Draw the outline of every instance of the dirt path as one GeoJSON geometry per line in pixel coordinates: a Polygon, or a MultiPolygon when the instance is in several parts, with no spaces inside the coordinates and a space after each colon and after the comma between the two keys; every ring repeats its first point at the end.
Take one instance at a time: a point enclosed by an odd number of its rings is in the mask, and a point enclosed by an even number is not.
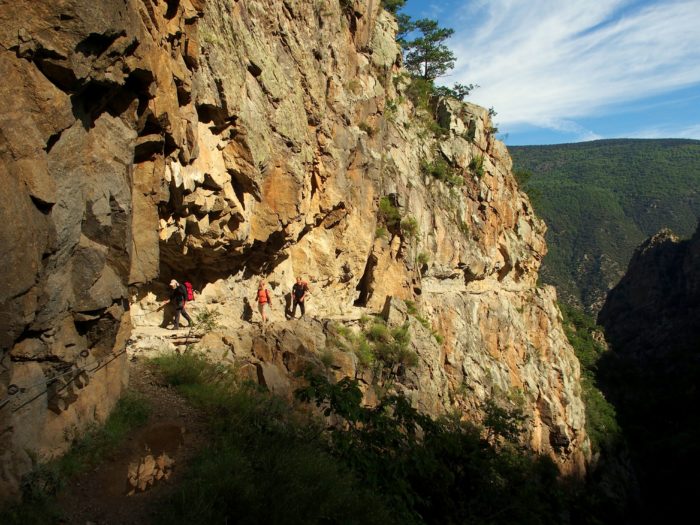
{"type": "Polygon", "coordinates": [[[143,395],[151,404],[151,416],[145,426],[132,432],[120,447],[98,467],[73,479],[58,498],[58,503],[67,519],[61,523],[80,525],[140,525],[150,523],[158,511],[159,501],[171,494],[176,487],[188,459],[206,443],[206,424],[202,416],[160,378],[157,373],[142,360],[132,357],[130,361],[130,379],[129,390],[143,395]],[[154,482],[144,491],[136,490],[129,481],[129,475],[138,479],[142,488],[150,479],[154,482]]]}

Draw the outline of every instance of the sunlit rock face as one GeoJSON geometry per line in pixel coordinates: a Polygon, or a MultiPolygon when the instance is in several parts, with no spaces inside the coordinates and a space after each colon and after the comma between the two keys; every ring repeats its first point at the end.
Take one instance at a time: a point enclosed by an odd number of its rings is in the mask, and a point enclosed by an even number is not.
{"type": "MultiPolygon", "coordinates": [[[[327,347],[328,318],[344,323],[383,309],[388,298],[413,301],[430,328],[415,322],[413,341],[420,363],[398,382],[419,407],[435,415],[453,409],[479,421],[484,402],[495,395],[518,396],[529,416],[525,440],[534,450],[554,457],[564,472],[583,472],[588,450],[577,363],[563,333],[553,289],[535,286],[544,247],[544,228],[512,176],[510,158],[484,108],[449,100],[432,101],[437,121],[409,101],[393,17],[380,9],[379,2],[357,0],[349,11],[336,2],[257,0],[63,2],[55,6],[24,0],[2,11],[0,65],[4,75],[1,121],[2,219],[3,263],[13,273],[1,293],[3,364],[1,385],[37,383],[69,367],[111,358],[123,348],[132,321],[138,328],[163,321],[154,304],[169,278],[189,278],[202,293],[192,307],[220,309],[226,330],[244,338],[241,360],[268,361],[248,353],[249,310],[259,278],[266,277],[273,289],[272,332],[284,331],[283,299],[299,273],[312,285],[308,314],[319,320],[318,339],[327,347]],[[430,175],[430,165],[450,164],[449,178],[430,175]],[[381,201],[399,213],[395,222],[379,209],[381,201]],[[130,317],[127,288],[132,286],[130,317]]],[[[20,439],[49,456],[65,448],[60,428],[80,427],[107,414],[124,384],[124,356],[119,356],[78,389],[51,412],[51,394],[3,418],[4,427],[12,427],[6,457],[20,439]]],[[[13,487],[30,462],[14,453],[1,478],[13,487]]],[[[267,369],[268,380],[284,385],[292,358],[280,361],[279,377],[267,369]]],[[[270,333],[257,345],[294,353],[270,333]]],[[[338,354],[339,370],[352,371],[354,360],[338,354]]]]}

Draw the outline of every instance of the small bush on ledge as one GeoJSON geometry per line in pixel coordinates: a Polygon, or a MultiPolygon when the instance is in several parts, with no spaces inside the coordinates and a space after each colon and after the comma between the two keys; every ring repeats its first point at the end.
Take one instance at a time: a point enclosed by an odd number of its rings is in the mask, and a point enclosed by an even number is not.
{"type": "Polygon", "coordinates": [[[371,138],[373,138],[375,134],[376,130],[369,124],[365,122],[361,122],[358,126],[360,130],[364,132],[371,138]]]}
{"type": "Polygon", "coordinates": [[[415,217],[409,216],[402,220],[400,224],[402,234],[406,237],[410,239],[416,238],[419,234],[419,227],[418,222],[415,217]]]}
{"type": "Polygon", "coordinates": [[[477,155],[470,161],[469,167],[477,178],[481,178],[484,174],[484,159],[483,155],[477,155]]]}
{"type": "Polygon", "coordinates": [[[454,186],[458,186],[463,184],[463,179],[456,169],[452,166],[439,154],[432,163],[424,159],[421,163],[421,171],[425,174],[433,177],[444,182],[449,185],[454,186]]]}
{"type": "Polygon", "coordinates": [[[400,225],[401,219],[401,213],[388,196],[382,196],[379,201],[379,217],[390,230],[395,228],[400,225]]]}

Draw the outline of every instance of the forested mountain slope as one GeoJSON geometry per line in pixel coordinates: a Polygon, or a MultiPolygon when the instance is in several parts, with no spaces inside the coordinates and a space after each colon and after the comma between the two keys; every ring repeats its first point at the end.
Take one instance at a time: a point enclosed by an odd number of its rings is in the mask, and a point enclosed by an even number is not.
{"type": "Polygon", "coordinates": [[[609,289],[616,284],[624,272],[636,246],[662,228],[669,228],[681,237],[689,237],[695,229],[700,213],[700,141],[675,139],[651,140],[618,139],[564,145],[509,147],[516,171],[525,179],[524,188],[531,196],[535,209],[548,225],[547,240],[549,252],[545,259],[541,275],[544,282],[556,285],[561,299],[567,303],[583,306],[591,313],[599,310],[609,289]],[[523,172],[531,172],[531,178],[523,177],[523,172]]]}

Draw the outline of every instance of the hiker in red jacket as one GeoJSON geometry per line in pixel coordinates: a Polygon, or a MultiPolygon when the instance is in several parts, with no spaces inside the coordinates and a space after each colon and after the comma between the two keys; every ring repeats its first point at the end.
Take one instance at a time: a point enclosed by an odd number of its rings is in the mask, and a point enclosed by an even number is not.
{"type": "Polygon", "coordinates": [[[185,286],[174,279],[170,281],[170,288],[172,289],[170,299],[163,302],[163,304],[170,302],[174,305],[175,309],[174,320],[174,328],[175,330],[179,329],[179,320],[181,314],[188,322],[188,326],[192,326],[194,324],[185,307],[188,296],[188,292],[185,286]]]}
{"type": "Polygon", "coordinates": [[[267,322],[266,310],[265,306],[271,309],[271,302],[270,293],[268,289],[266,288],[264,280],[260,280],[256,296],[259,311],[262,317],[262,322],[267,322]]]}

